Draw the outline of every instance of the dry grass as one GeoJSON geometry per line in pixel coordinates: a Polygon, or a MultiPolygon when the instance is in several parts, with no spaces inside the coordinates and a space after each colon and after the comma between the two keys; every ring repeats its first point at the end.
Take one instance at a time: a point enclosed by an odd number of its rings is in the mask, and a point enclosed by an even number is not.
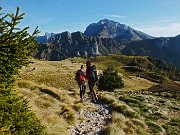
{"type": "Polygon", "coordinates": [[[110,107],[111,109],[118,112],[119,113],[121,113],[125,116],[131,118],[139,118],[140,119],[141,118],[139,114],[129,106],[127,104],[120,102],[115,102],[111,104],[110,107]]]}
{"type": "MultiPolygon", "coordinates": [[[[40,61],[34,60],[34,63],[30,63],[29,67],[24,67],[21,72],[20,77],[17,82],[18,90],[19,95],[23,96],[29,100],[29,105],[31,109],[47,128],[46,127],[46,131],[48,135],[70,134],[69,131],[70,126],[76,123],[77,119],[77,112],[81,110],[82,108],[87,107],[87,108],[95,111],[96,109],[92,103],[79,103],[79,88],[74,78],[76,72],[80,67],[81,64],[85,65],[86,59],[74,58],[73,59],[69,59],[61,61],[40,61]]],[[[87,90],[88,92],[88,87],[87,90]]]]}
{"type": "MultiPolygon", "coordinates": [[[[147,89],[153,86],[154,85],[156,85],[156,83],[149,81],[149,80],[134,76],[123,76],[122,81],[123,79],[124,84],[124,88],[118,90],[123,91],[135,91],[140,90],[147,89]]],[[[118,91],[117,89],[116,91],[118,91]]]]}
{"type": "Polygon", "coordinates": [[[78,104],[74,104],[73,108],[77,111],[79,111],[83,108],[83,104],[81,103],[76,103],[78,104]]]}
{"type": "Polygon", "coordinates": [[[27,67],[22,70],[21,75],[17,82],[17,86],[19,87],[18,93],[22,96],[29,100],[29,105],[31,109],[37,116],[47,128],[46,129],[47,134],[50,135],[69,134],[69,128],[70,124],[74,124],[77,120],[76,111],[80,111],[80,109],[84,106],[80,103],[76,103],[79,101],[79,90],[77,85],[74,79],[75,71],[79,68],[81,64],[73,61],[73,60],[55,61],[35,61],[27,67]]]}
{"type": "Polygon", "coordinates": [[[106,130],[106,134],[109,135],[134,135],[138,133],[143,135],[147,134],[146,130],[146,126],[145,126],[144,122],[140,121],[141,120],[130,119],[121,114],[117,112],[113,112],[112,115],[111,123],[107,126],[106,130]],[[139,124],[141,125],[138,125],[139,124]]]}
{"type": "Polygon", "coordinates": [[[81,64],[79,63],[73,63],[69,60],[65,60],[63,61],[34,61],[34,63],[29,65],[29,67],[24,69],[21,73],[21,79],[30,80],[35,82],[39,84],[44,84],[48,86],[55,87],[59,89],[71,89],[75,87],[77,88],[76,81],[75,83],[74,77],[75,71],[79,68],[81,64]],[[35,68],[34,70],[30,71],[27,69],[33,69],[31,68],[35,68]]]}
{"type": "Polygon", "coordinates": [[[100,94],[99,99],[103,102],[107,104],[111,104],[115,102],[119,102],[118,101],[114,95],[110,92],[100,92],[100,94]]]}
{"type": "MultiPolygon", "coordinates": [[[[21,73],[21,75],[17,82],[19,95],[23,96],[29,100],[29,105],[33,111],[46,127],[46,131],[48,135],[57,135],[61,134],[66,135],[70,134],[69,131],[70,126],[78,121],[78,120],[83,121],[83,119],[77,117],[77,112],[83,108],[87,108],[93,111],[97,109],[92,103],[86,102],[83,103],[79,102],[79,88],[74,79],[75,73],[83,63],[84,66],[86,61],[87,60],[79,58],[74,58],[61,61],[38,61],[34,60],[34,63],[30,64],[29,67],[24,67],[21,73]]],[[[123,89],[118,89],[113,93],[98,91],[99,99],[104,102],[110,105],[111,111],[117,111],[112,113],[112,118],[111,122],[107,127],[106,134],[114,135],[118,134],[125,135],[130,135],[134,134],[145,135],[147,134],[147,130],[148,125],[154,125],[151,123],[145,123],[140,114],[142,110],[139,107],[140,103],[148,100],[149,103],[155,99],[153,95],[143,94],[131,94],[130,96],[128,92],[125,96],[121,93],[124,92],[131,91],[131,92],[149,88],[155,84],[148,80],[133,76],[130,76],[123,71],[119,74],[122,76],[125,86],[123,89]],[[120,93],[123,97],[123,99],[119,99],[120,93]],[[144,96],[146,99],[145,101],[144,96]]],[[[100,63],[101,60],[97,61],[94,61],[100,73],[102,73],[102,70],[107,68],[107,65],[113,64],[116,65],[113,61],[108,63],[104,62],[100,63]]],[[[173,107],[179,109],[178,104],[173,104],[173,107]]],[[[150,131],[156,131],[151,127],[150,131]]],[[[118,71],[121,71],[120,68],[117,67],[118,71]]],[[[158,87],[151,87],[156,89],[158,87]]],[[[164,100],[158,99],[162,102],[164,100]]],[[[117,65],[121,67],[121,64],[117,65]]],[[[148,109],[151,110],[150,106],[148,109]]],[[[87,87],[87,92],[89,91],[87,87]]],[[[146,108],[142,108],[145,110],[146,110],[146,108]]],[[[148,102],[146,105],[148,106],[148,102]]]]}
{"type": "MultiPolygon", "coordinates": [[[[30,89],[24,88],[20,88],[19,90],[19,94],[25,96],[29,101],[29,105],[31,108],[31,109],[42,122],[47,128],[46,127],[46,131],[49,135],[58,134],[70,134],[67,132],[69,126],[66,117],[61,117],[60,114],[63,108],[63,106],[68,105],[60,101],[52,96],[41,92],[40,89],[38,89],[31,91],[30,89]]],[[[64,98],[60,99],[63,100],[63,99],[64,98]]],[[[50,88],[49,90],[51,90],[50,88]]],[[[61,96],[63,96],[62,94],[61,96]]]]}
{"type": "Polygon", "coordinates": [[[106,93],[101,95],[99,99],[103,102],[107,103],[108,105],[109,103],[109,108],[111,111],[115,111],[122,114],[127,117],[134,118],[141,118],[139,114],[129,106],[125,103],[119,100],[118,99],[116,96],[110,93],[106,92],[106,93]]]}

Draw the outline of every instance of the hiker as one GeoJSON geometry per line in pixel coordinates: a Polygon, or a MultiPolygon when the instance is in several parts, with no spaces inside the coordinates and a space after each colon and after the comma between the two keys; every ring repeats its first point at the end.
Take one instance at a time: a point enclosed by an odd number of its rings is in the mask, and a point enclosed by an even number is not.
{"type": "Polygon", "coordinates": [[[80,90],[80,98],[82,102],[86,91],[85,75],[84,74],[84,67],[82,64],[80,68],[76,73],[76,80],[79,86],[80,90]]]}
{"type": "Polygon", "coordinates": [[[92,101],[95,102],[96,102],[97,98],[96,94],[94,90],[94,87],[96,83],[98,80],[97,72],[96,67],[95,65],[91,66],[91,62],[89,61],[87,61],[86,64],[86,69],[87,67],[86,72],[86,78],[88,79],[88,83],[91,97],[92,97],[92,101]]]}

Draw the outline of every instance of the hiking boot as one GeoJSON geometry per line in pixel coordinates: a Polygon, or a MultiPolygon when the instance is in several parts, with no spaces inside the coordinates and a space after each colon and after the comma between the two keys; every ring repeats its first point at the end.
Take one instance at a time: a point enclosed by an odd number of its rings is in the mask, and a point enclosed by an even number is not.
{"type": "Polygon", "coordinates": [[[91,93],[91,92],[89,92],[87,93],[90,98],[92,94],[91,93]]]}
{"type": "Polygon", "coordinates": [[[83,103],[84,100],[83,99],[82,97],[80,101],[83,103]]]}
{"type": "Polygon", "coordinates": [[[94,99],[91,100],[92,103],[96,103],[96,100],[94,99]]]}
{"type": "Polygon", "coordinates": [[[95,96],[95,100],[98,100],[98,98],[99,97],[95,96]]]}

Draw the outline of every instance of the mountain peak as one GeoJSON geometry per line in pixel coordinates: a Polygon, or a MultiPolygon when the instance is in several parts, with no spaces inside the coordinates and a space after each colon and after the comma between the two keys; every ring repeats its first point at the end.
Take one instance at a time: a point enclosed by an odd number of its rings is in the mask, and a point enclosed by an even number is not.
{"type": "Polygon", "coordinates": [[[113,38],[118,37],[122,39],[131,40],[139,40],[148,39],[152,39],[153,37],[149,35],[142,32],[136,30],[124,24],[120,24],[119,22],[116,22],[112,20],[106,19],[102,19],[97,23],[93,23],[88,26],[85,31],[84,34],[88,36],[98,36],[104,38],[113,38]]]}
{"type": "Polygon", "coordinates": [[[104,24],[112,22],[114,22],[114,21],[107,19],[103,19],[99,21],[98,24],[104,24]]]}

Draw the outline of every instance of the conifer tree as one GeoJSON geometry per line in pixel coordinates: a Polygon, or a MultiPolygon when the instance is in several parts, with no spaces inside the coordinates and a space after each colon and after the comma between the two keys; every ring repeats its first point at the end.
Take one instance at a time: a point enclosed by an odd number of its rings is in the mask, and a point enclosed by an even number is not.
{"type": "Polygon", "coordinates": [[[44,126],[42,126],[40,122],[36,117],[29,109],[28,105],[28,101],[21,97],[17,96],[14,84],[15,79],[18,74],[21,67],[28,64],[28,58],[35,49],[37,44],[34,37],[38,32],[37,27],[31,36],[27,31],[29,27],[22,29],[17,28],[17,26],[23,18],[24,14],[19,14],[19,6],[17,9],[15,14],[6,14],[2,13],[2,7],[0,7],[0,134],[5,135],[3,134],[24,135],[28,134],[39,135],[44,134],[44,126]]]}

